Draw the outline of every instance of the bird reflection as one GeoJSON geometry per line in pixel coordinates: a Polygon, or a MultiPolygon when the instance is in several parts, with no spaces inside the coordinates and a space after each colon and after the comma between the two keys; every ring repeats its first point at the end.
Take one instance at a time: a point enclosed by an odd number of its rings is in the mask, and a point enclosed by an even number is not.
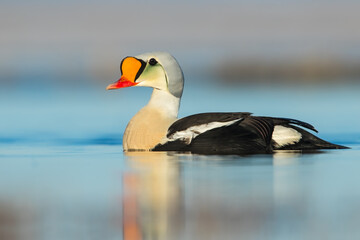
{"type": "Polygon", "coordinates": [[[293,165],[298,163],[299,156],[300,158],[301,156],[301,151],[293,150],[294,151],[288,150],[290,151],[278,151],[274,152],[273,157],[273,161],[272,161],[274,166],[279,165],[293,165]]]}
{"type": "Polygon", "coordinates": [[[294,219],[302,212],[301,218],[307,219],[306,210],[308,206],[306,182],[303,181],[302,168],[304,160],[314,155],[296,151],[280,151],[270,155],[236,156],[207,156],[188,154],[175,154],[164,152],[129,152],[125,153],[127,168],[123,176],[123,235],[125,240],[156,239],[242,239],[253,235],[255,239],[262,239],[258,232],[259,228],[271,231],[274,225],[279,224],[290,215],[294,219]],[[274,211],[278,214],[274,221],[274,211]]]}
{"type": "Polygon", "coordinates": [[[154,239],[167,239],[171,231],[171,226],[175,225],[179,228],[180,210],[179,202],[181,191],[179,180],[180,171],[177,161],[177,156],[172,156],[165,152],[127,152],[126,155],[127,164],[131,169],[124,174],[123,181],[124,186],[123,203],[123,234],[125,240],[154,239]]]}

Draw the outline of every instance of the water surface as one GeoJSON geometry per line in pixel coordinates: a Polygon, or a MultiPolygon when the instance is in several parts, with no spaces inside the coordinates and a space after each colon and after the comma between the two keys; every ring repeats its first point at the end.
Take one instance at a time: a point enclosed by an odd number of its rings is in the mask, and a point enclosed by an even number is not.
{"type": "Polygon", "coordinates": [[[0,158],[0,203],[1,235],[9,237],[5,239],[71,239],[152,239],[290,239],[340,239],[353,238],[360,235],[358,224],[360,220],[360,191],[358,187],[360,163],[360,145],[353,145],[351,150],[328,150],[317,153],[279,152],[272,155],[234,156],[209,156],[169,153],[122,153],[120,145],[45,146],[41,145],[25,146],[10,145],[3,146],[0,158]]]}
{"type": "Polygon", "coordinates": [[[314,124],[320,132],[319,136],[336,143],[351,146],[349,150],[328,150],[315,153],[283,152],[267,155],[237,156],[210,156],[170,153],[123,153],[121,143],[122,133],[128,121],[146,102],[150,94],[149,89],[128,89],[124,91],[105,92],[103,88],[81,90],[58,88],[51,86],[39,90],[28,87],[12,91],[1,90],[0,107],[2,111],[0,129],[0,239],[52,240],[59,239],[212,239],[355,239],[360,237],[360,191],[358,186],[360,165],[360,136],[358,104],[360,100],[357,86],[314,89],[310,87],[296,88],[273,87],[269,88],[247,87],[233,89],[212,85],[194,84],[185,89],[180,116],[209,111],[248,111],[261,115],[297,118],[314,124]]]}

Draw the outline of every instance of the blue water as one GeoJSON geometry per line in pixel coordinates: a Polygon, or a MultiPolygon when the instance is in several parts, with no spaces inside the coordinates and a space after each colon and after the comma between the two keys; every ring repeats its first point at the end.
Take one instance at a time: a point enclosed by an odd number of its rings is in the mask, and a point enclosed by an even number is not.
{"type": "Polygon", "coordinates": [[[0,215],[3,226],[0,232],[18,236],[22,239],[120,239],[135,228],[145,240],[151,235],[157,239],[278,239],[355,239],[360,236],[358,225],[360,218],[360,192],[358,187],[360,163],[360,145],[351,145],[352,149],[308,154],[289,152],[245,157],[231,156],[205,156],[167,153],[137,153],[123,154],[119,145],[50,146],[25,146],[15,144],[2,149],[0,157],[0,215]]]}
{"type": "MultiPolygon", "coordinates": [[[[19,89],[0,89],[0,106],[1,112],[0,133],[0,142],[17,141],[39,141],[80,140],[112,138],[117,144],[127,123],[136,112],[147,103],[151,93],[149,88],[132,88],[115,91],[104,91],[107,82],[99,86],[79,88],[64,87],[58,86],[32,87],[31,84],[19,89]]],[[[240,111],[251,112],[255,115],[287,117],[298,119],[311,123],[319,130],[319,136],[333,139],[337,141],[360,142],[360,126],[357,121],[360,117],[360,85],[355,85],[320,87],[307,86],[297,87],[272,86],[267,87],[251,86],[222,86],[221,82],[212,82],[206,84],[206,79],[203,81],[186,83],[179,114],[179,117],[201,112],[222,111],[240,111]]]]}
{"type": "Polygon", "coordinates": [[[360,165],[359,87],[351,86],[320,88],[310,87],[261,87],[252,86],[229,88],[217,83],[205,84],[200,82],[191,84],[184,93],[180,116],[207,111],[250,111],[257,115],[263,115],[295,118],[312,123],[320,131],[319,136],[331,141],[350,146],[350,150],[331,150],[305,154],[298,152],[279,152],[272,155],[234,156],[209,156],[169,153],[123,153],[121,145],[122,133],[128,121],[147,100],[151,92],[147,89],[130,89],[108,92],[102,87],[80,89],[51,86],[42,89],[24,88],[9,91],[2,89],[0,96],[1,121],[0,134],[0,239],[7,239],[219,239],[356,239],[360,237],[360,191],[358,186],[360,165]]]}

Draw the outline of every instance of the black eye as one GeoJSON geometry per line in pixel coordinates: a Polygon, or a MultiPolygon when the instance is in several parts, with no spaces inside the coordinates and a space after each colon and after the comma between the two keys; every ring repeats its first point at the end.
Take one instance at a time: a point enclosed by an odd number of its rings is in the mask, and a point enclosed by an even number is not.
{"type": "Polygon", "coordinates": [[[157,60],[153,58],[152,57],[149,61],[149,64],[153,66],[153,65],[157,64],[157,60]]]}

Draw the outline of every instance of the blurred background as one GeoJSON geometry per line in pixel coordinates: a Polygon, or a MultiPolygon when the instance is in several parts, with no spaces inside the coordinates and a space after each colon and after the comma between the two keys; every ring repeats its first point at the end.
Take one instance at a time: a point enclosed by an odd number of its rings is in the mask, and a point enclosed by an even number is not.
{"type": "Polygon", "coordinates": [[[220,76],[227,74],[238,81],[249,81],[253,79],[286,78],[286,82],[299,78],[316,81],[338,77],[359,78],[360,33],[357,28],[359,3],[350,0],[340,1],[285,1],[267,0],[245,1],[177,1],[117,1],[107,0],[103,2],[91,1],[67,1],[61,2],[40,0],[24,1],[11,1],[3,0],[1,4],[1,27],[2,31],[1,46],[1,66],[2,78],[14,80],[2,81],[9,84],[27,77],[56,76],[63,78],[62,83],[75,83],[68,78],[90,76],[100,81],[114,77],[118,68],[117,63],[125,56],[155,50],[170,51],[178,58],[188,74],[193,71],[220,76]]]}
{"type": "Polygon", "coordinates": [[[341,238],[358,234],[360,192],[354,190],[358,181],[357,167],[360,138],[360,28],[360,2],[353,0],[319,0],[315,1],[275,0],[124,1],[106,0],[101,1],[1,0],[0,8],[0,239],[132,239],[192,239],[213,239],[242,237],[248,239],[288,239],[289,234],[297,239],[341,238]],[[168,51],[177,58],[185,74],[185,87],[179,117],[206,111],[247,111],[259,115],[295,118],[313,124],[319,131],[319,136],[335,143],[353,146],[355,150],[341,154],[263,156],[243,159],[225,158],[212,157],[210,163],[200,156],[169,156],[165,154],[140,156],[123,156],[121,145],[123,132],[128,121],[149,99],[152,89],[132,88],[115,91],[105,91],[106,86],[120,77],[119,65],[122,58],[150,51],[168,51]]]}
{"type": "Polygon", "coordinates": [[[186,84],[180,116],[207,111],[249,111],[256,114],[299,118],[315,124],[323,134],[341,131],[349,133],[360,130],[355,120],[359,115],[358,109],[360,73],[360,32],[358,28],[360,4],[356,1],[284,1],[268,0],[246,1],[116,1],[67,1],[61,2],[40,0],[24,1],[2,1],[0,10],[0,26],[2,34],[0,41],[0,93],[2,114],[0,137],[9,140],[24,139],[28,132],[34,141],[34,136],[48,138],[88,138],[91,131],[100,138],[107,138],[113,133],[120,135],[128,120],[146,103],[151,89],[129,89],[107,93],[104,88],[119,77],[119,64],[123,57],[151,51],[169,51],[179,60],[185,74],[186,84]]]}

